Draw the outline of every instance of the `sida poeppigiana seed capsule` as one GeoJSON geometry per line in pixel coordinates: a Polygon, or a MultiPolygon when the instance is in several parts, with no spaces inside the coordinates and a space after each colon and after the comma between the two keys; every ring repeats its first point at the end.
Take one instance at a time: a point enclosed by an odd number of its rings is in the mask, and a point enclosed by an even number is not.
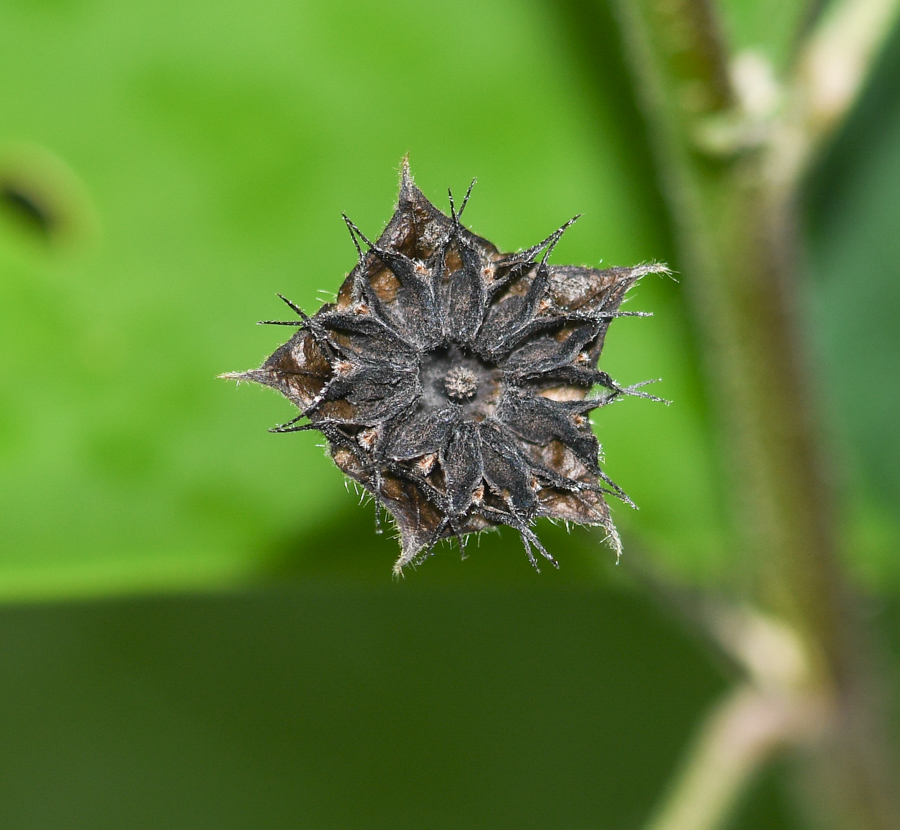
{"type": "Polygon", "coordinates": [[[618,310],[628,290],[644,274],[669,272],[662,264],[598,269],[548,264],[549,256],[574,218],[531,249],[502,254],[493,244],[469,231],[461,222],[472,186],[457,211],[451,196],[449,217],[437,209],[415,186],[404,159],[397,211],[374,243],[344,216],[359,257],[335,299],[310,316],[284,298],[297,320],[263,322],[296,327],[296,333],[257,369],[222,377],[253,381],[276,389],[298,407],[300,415],[273,432],[317,430],[326,437],[334,463],[391,514],[400,532],[401,550],[394,572],[429,555],[437,541],[454,536],[464,549],[466,535],[508,524],[520,534],[530,561],[537,567],[534,550],[556,565],[531,528],[538,517],[603,527],[617,553],[622,549],[604,497],[610,494],[632,503],[599,467],[599,446],[587,413],[624,395],[652,398],[636,385],[623,388],[597,367],[607,328],[614,317],[638,314],[618,310]]]}

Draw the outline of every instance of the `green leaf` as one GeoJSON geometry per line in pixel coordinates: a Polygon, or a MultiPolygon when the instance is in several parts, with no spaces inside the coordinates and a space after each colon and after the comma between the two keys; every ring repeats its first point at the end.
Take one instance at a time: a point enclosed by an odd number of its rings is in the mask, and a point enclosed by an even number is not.
{"type": "Polygon", "coordinates": [[[811,314],[820,368],[819,376],[832,430],[830,438],[841,467],[837,473],[851,566],[860,580],[871,589],[895,592],[900,585],[900,434],[896,426],[900,402],[900,356],[897,333],[900,328],[900,283],[897,279],[897,264],[900,260],[900,236],[897,232],[897,194],[900,190],[900,113],[896,93],[896,79],[900,66],[900,34],[897,30],[878,64],[873,82],[812,181],[808,198],[812,252],[811,314]]]}
{"type": "MultiPolygon", "coordinates": [[[[221,2],[214,11],[197,0],[140,4],[71,2],[7,4],[0,12],[0,180],[4,195],[0,226],[0,597],[40,598],[223,587],[279,574],[289,546],[301,571],[312,562],[341,557],[344,518],[354,499],[311,435],[269,435],[266,428],[293,416],[289,406],[273,394],[216,380],[217,373],[256,366],[285,332],[253,326],[279,312],[278,291],[311,310],[338,285],[355,260],[340,214],[343,209],[368,233],[376,234],[392,210],[400,158],[408,151],[419,186],[439,204],[448,185],[462,190],[474,174],[480,179],[466,216],[473,228],[509,250],[532,244],[577,211],[585,216],[557,248],[554,261],[610,265],[671,258],[671,244],[634,103],[607,12],[584,5],[470,0],[448,7],[410,2],[309,4],[221,2]]],[[[635,399],[616,404],[596,420],[611,475],[642,507],[614,510],[628,545],[649,549],[667,569],[694,581],[720,578],[731,564],[705,401],[681,284],[655,277],[636,289],[629,308],[653,311],[655,318],[616,321],[604,354],[605,368],[623,383],[663,376],[656,392],[675,401],[670,408],[635,399]]],[[[613,568],[610,550],[581,534],[570,558],[586,540],[598,570],[572,564],[585,581],[613,568]]],[[[505,573],[530,573],[522,556],[509,558],[505,573]]],[[[390,578],[388,549],[375,546],[383,578],[390,578]]],[[[507,549],[491,536],[473,558],[507,549]]],[[[567,568],[564,536],[555,551],[567,568]]],[[[369,534],[368,519],[351,532],[369,534]]]]}

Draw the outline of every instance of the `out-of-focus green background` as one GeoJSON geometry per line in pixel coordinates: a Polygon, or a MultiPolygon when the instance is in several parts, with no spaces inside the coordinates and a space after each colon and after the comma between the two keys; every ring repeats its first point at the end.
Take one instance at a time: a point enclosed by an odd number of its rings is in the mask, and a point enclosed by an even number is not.
{"type": "MultiPolygon", "coordinates": [[[[463,563],[449,546],[399,584],[389,580],[394,540],[374,535],[372,506],[359,507],[311,433],[271,436],[265,428],[293,417],[287,403],[268,391],[216,381],[216,373],[256,366],[286,332],[253,324],[280,314],[276,290],[312,310],[355,263],[340,211],[374,235],[392,213],[400,159],[408,151],[416,181],[436,203],[479,178],[466,218],[473,229],[508,250],[528,246],[577,212],[585,214],[553,254],[555,262],[628,264],[657,258],[679,265],[611,15],[602,0],[464,0],[456,4],[167,0],[146,4],[93,0],[6,0],[0,16],[0,600],[0,825],[11,828],[490,827],[635,828],[650,810],[697,716],[726,682],[720,668],[615,567],[613,553],[586,531],[542,530],[563,568],[534,575],[513,534],[488,534],[463,563]]],[[[893,38],[865,98],[814,174],[808,190],[807,318],[855,577],[889,605],[900,590],[900,384],[900,95],[900,38],[893,38]]],[[[614,508],[627,550],[688,585],[727,580],[730,550],[694,332],[683,296],[687,272],[677,282],[651,277],[634,291],[630,306],[656,316],[615,322],[602,366],[623,383],[657,377],[671,408],[628,399],[595,417],[610,472],[642,509],[614,508]]],[[[784,64],[803,4],[729,0],[723,3],[730,41],[784,64]]],[[[776,769],[747,801],[738,827],[793,827],[776,769]]]]}

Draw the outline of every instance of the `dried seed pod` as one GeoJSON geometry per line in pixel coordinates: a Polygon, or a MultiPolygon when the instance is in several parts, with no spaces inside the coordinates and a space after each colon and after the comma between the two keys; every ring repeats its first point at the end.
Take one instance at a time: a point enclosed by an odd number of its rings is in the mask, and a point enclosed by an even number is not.
{"type": "Polygon", "coordinates": [[[373,243],[345,216],[359,259],[335,299],[310,316],[284,298],[298,319],[265,323],[296,326],[298,331],[258,369],[222,377],[256,382],[278,390],[299,408],[301,415],[273,432],[317,430],[326,436],[335,465],[369,492],[395,518],[402,546],[394,571],[428,555],[440,538],[456,537],[463,548],[466,535],[507,524],[519,532],[530,560],[537,567],[533,548],[556,565],[531,528],[540,517],[604,527],[617,553],[622,549],[604,495],[631,501],[599,468],[599,445],[586,414],[626,394],[652,398],[636,386],[622,387],[596,368],[604,337],[628,289],[645,273],[668,271],[662,264],[601,270],[548,264],[550,253],[574,218],[533,248],[507,255],[460,223],[472,187],[457,212],[451,199],[449,217],[434,207],[413,182],[404,159],[398,207],[381,236],[373,243]],[[593,386],[602,387],[602,394],[589,396],[593,386]]]}

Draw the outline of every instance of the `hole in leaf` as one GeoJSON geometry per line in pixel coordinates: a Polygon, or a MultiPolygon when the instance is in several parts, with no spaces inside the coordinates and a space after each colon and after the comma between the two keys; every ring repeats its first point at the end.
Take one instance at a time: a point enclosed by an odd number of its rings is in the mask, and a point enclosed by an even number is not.
{"type": "Polygon", "coordinates": [[[84,185],[67,164],[46,149],[27,145],[11,145],[0,150],[0,223],[16,236],[47,247],[69,246],[79,244],[96,235],[97,224],[96,216],[84,185]]]}
{"type": "Polygon", "coordinates": [[[53,213],[44,202],[40,194],[32,192],[13,181],[0,181],[0,203],[4,212],[15,222],[27,227],[29,231],[43,237],[50,238],[57,226],[57,220],[53,213]]]}

